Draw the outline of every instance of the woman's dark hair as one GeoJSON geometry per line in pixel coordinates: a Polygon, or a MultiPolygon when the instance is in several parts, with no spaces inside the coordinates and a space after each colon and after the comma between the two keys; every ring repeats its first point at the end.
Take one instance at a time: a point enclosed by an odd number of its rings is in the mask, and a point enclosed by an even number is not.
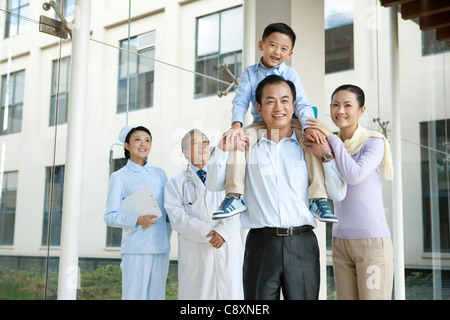
{"type": "Polygon", "coordinates": [[[335,94],[340,91],[349,91],[355,94],[360,108],[364,106],[365,104],[365,95],[363,90],[357,86],[356,85],[348,84],[344,84],[335,89],[331,96],[331,100],[332,100],[335,94]]]}
{"type": "Polygon", "coordinates": [[[264,42],[272,33],[277,32],[287,35],[291,40],[292,44],[292,48],[290,49],[293,49],[295,44],[296,38],[296,36],[294,32],[291,27],[290,27],[284,23],[273,23],[271,24],[270,24],[264,29],[262,37],[262,41],[264,42]]]}
{"type": "Polygon", "coordinates": [[[261,99],[262,99],[263,88],[267,85],[277,84],[283,82],[288,84],[291,90],[293,97],[292,97],[294,102],[296,99],[296,89],[294,83],[288,80],[286,80],[282,77],[278,75],[269,75],[260,82],[257,87],[255,92],[255,96],[257,103],[261,105],[262,103],[261,99]]]}
{"type": "MultiPolygon", "coordinates": [[[[125,139],[126,144],[127,143],[131,143],[129,141],[132,134],[136,131],[143,131],[149,134],[151,139],[152,139],[152,136],[150,131],[145,127],[141,126],[138,126],[130,130],[125,139]]],[[[124,147],[124,155],[126,159],[130,159],[130,152],[124,147]]]]}

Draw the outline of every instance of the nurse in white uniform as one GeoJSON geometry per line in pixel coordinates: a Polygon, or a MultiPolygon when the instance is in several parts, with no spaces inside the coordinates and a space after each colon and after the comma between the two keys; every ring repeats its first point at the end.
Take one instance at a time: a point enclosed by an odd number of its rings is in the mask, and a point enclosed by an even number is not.
{"type": "Polygon", "coordinates": [[[182,140],[182,152],[189,161],[187,168],[167,182],[165,189],[165,208],[168,214],[173,230],[178,231],[178,300],[206,300],[225,299],[230,300],[243,299],[242,275],[243,249],[240,232],[240,224],[238,215],[228,219],[212,220],[212,214],[222,202],[224,196],[224,192],[210,192],[205,186],[197,172],[201,169],[206,170],[206,165],[211,155],[210,145],[206,135],[195,129],[188,132],[182,140]]]}
{"type": "Polygon", "coordinates": [[[111,174],[109,183],[107,203],[104,218],[108,226],[122,228],[121,258],[122,282],[122,300],[165,300],[165,290],[169,261],[171,228],[164,207],[164,186],[167,181],[167,176],[162,169],[148,165],[146,159],[150,151],[152,143],[151,135],[147,128],[139,127],[125,126],[119,136],[119,140],[124,143],[125,155],[128,161],[125,167],[111,174]],[[122,205],[122,201],[148,184],[150,186],[162,214],[159,218],[153,215],[140,216],[136,214],[125,212],[122,205]]]}

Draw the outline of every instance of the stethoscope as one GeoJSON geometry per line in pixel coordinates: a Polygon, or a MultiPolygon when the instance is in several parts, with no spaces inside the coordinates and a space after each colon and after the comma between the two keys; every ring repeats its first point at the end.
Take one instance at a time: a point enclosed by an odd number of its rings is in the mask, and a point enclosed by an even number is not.
{"type": "Polygon", "coordinates": [[[185,177],[182,184],[182,204],[186,206],[187,205],[191,205],[195,204],[198,199],[197,196],[197,188],[193,180],[189,171],[189,163],[184,173],[185,177]],[[192,188],[191,191],[193,190],[194,197],[193,195],[192,199],[188,196],[193,193],[191,192],[190,191],[188,195],[188,190],[190,189],[189,185],[193,185],[193,189],[192,188]],[[186,189],[186,184],[188,185],[186,189]]]}
{"type": "MultiPolygon", "coordinates": [[[[184,206],[191,205],[195,204],[198,199],[197,192],[197,188],[191,176],[191,172],[189,171],[190,165],[189,163],[184,173],[185,175],[185,179],[183,180],[182,187],[182,203],[184,206]],[[186,195],[188,195],[186,189],[186,184],[190,184],[193,186],[193,190],[194,194],[192,201],[186,201],[186,195]]],[[[215,148],[211,148],[211,156],[214,152],[215,148]]]]}

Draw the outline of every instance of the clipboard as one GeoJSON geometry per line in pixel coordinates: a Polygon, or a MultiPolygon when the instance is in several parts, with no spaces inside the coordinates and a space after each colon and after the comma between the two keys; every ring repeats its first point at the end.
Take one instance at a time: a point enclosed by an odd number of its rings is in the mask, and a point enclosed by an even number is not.
{"type": "MultiPolygon", "coordinates": [[[[157,219],[162,216],[161,210],[160,209],[155,198],[150,185],[145,186],[126,198],[122,202],[122,211],[127,214],[135,215],[139,216],[148,215],[153,215],[157,216],[156,220],[157,219]]],[[[123,233],[126,234],[130,233],[140,228],[141,226],[136,227],[138,228],[123,228],[123,233]]]]}

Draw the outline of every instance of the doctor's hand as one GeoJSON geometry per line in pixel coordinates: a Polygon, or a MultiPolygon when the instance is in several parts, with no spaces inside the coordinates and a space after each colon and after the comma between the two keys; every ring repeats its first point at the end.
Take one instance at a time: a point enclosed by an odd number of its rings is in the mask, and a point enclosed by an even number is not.
{"type": "Polygon", "coordinates": [[[217,249],[221,247],[225,242],[225,241],[221,236],[221,235],[214,230],[213,230],[206,236],[208,237],[212,237],[210,241],[209,241],[213,247],[217,249]]]}
{"type": "Polygon", "coordinates": [[[248,137],[247,139],[248,133],[241,128],[235,129],[231,128],[222,135],[217,146],[223,151],[226,152],[238,149],[244,152],[248,147],[248,137]]]}
{"type": "Polygon", "coordinates": [[[158,217],[154,215],[145,215],[143,216],[139,216],[137,222],[140,225],[144,228],[148,228],[156,222],[154,219],[155,219],[158,217]]]}

